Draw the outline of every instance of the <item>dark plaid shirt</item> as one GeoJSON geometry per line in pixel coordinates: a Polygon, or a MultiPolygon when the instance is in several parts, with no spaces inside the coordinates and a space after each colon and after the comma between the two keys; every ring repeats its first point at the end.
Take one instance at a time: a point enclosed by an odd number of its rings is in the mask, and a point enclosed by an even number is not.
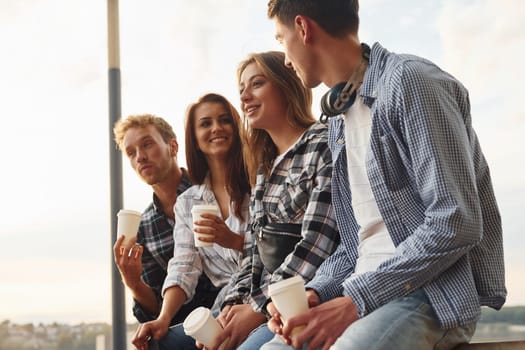
{"type": "MultiPolygon", "coordinates": [[[[157,196],[153,193],[153,201],[143,213],[137,237],[137,243],[141,244],[144,248],[142,259],[143,270],[141,277],[144,282],[153,289],[160,306],[162,302],[161,292],[164,280],[167,274],[168,263],[174,252],[173,228],[175,224],[175,220],[169,217],[163,212],[157,196]]],[[[158,315],[149,315],[135,300],[133,308],[133,313],[139,322],[145,322],[153,319],[158,315]]],[[[183,175],[177,190],[177,197],[193,185],[184,169],[183,175]]],[[[212,286],[208,279],[204,276],[199,282],[198,290],[211,290],[212,297],[216,294],[218,290],[212,286]]],[[[189,311],[181,309],[172,322],[173,323],[182,322],[189,311]]],[[[195,297],[195,304],[209,304],[208,300],[202,300],[195,297]]],[[[193,302],[184,306],[187,308],[194,308],[193,302]]],[[[210,299],[205,296],[201,295],[204,299],[210,299]]]]}

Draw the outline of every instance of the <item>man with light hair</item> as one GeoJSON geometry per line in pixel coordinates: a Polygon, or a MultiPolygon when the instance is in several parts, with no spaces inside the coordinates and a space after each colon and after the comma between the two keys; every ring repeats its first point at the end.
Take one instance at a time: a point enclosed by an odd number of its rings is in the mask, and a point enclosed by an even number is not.
{"type": "MultiPolygon", "coordinates": [[[[134,301],[133,312],[138,321],[142,323],[156,319],[160,311],[162,303],[161,291],[167,272],[168,263],[174,252],[173,228],[175,223],[174,205],[178,196],[192,185],[185,169],[179,167],[177,160],[178,144],[172,127],[162,118],[148,114],[130,116],[117,122],[114,127],[115,141],[119,148],[127,157],[132,167],[140,178],[153,189],[153,200],[142,214],[142,218],[136,240],[136,244],[127,250],[122,244],[124,237],[119,237],[114,246],[114,258],[120,272],[123,282],[130,291],[134,301]]],[[[198,306],[212,306],[218,291],[203,273],[193,299],[182,307],[172,320],[171,324],[183,322],[186,316],[198,306]]]]}

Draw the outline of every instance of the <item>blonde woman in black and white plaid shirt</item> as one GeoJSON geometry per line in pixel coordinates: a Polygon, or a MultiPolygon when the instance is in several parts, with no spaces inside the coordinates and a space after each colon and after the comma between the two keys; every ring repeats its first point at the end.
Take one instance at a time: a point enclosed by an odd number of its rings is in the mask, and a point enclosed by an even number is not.
{"type": "Polygon", "coordinates": [[[284,66],[284,55],[280,52],[267,52],[250,55],[239,67],[238,76],[242,110],[247,123],[245,160],[253,190],[250,206],[253,248],[252,252],[243,259],[241,271],[231,292],[226,298],[219,319],[225,329],[215,342],[219,345],[224,339],[229,338],[227,349],[257,349],[274,336],[266,327],[265,306],[268,302],[267,289],[269,283],[297,275],[308,281],[313,277],[318,267],[336,248],[339,238],[331,202],[331,185],[332,159],[327,144],[327,127],[315,122],[311,112],[311,91],[303,86],[293,71],[284,66]],[[286,229],[296,227],[297,241],[292,247],[290,252],[283,252],[282,260],[271,266],[268,261],[277,257],[270,257],[263,263],[260,256],[269,255],[263,249],[273,249],[282,247],[261,246],[266,237],[261,237],[261,227],[272,227],[275,234],[283,236],[290,234],[286,229]]]}

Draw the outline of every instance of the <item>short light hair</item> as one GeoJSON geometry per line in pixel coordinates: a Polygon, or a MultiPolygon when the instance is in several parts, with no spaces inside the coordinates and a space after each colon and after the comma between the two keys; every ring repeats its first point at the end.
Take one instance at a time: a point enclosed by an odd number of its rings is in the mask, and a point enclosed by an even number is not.
{"type": "Polygon", "coordinates": [[[143,114],[139,115],[131,115],[124,119],[119,119],[115,124],[113,129],[114,135],[114,139],[119,149],[123,152],[123,140],[127,131],[132,128],[144,128],[151,125],[155,127],[160,134],[163,140],[167,143],[174,139],[176,140],[176,136],[170,124],[162,118],[156,116],[151,114],[143,114]]]}
{"type": "Polygon", "coordinates": [[[300,15],[308,17],[315,21],[320,27],[333,37],[342,37],[348,34],[357,34],[359,26],[359,0],[269,0],[267,16],[271,19],[277,18],[282,23],[288,25],[293,24],[296,16],[300,15]]]}

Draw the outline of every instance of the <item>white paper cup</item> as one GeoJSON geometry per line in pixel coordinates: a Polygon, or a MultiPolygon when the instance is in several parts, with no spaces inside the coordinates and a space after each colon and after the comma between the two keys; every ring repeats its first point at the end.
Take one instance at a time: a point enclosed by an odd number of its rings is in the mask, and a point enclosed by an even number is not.
{"type": "MultiPolygon", "coordinates": [[[[269,285],[268,289],[268,293],[284,321],[285,321],[308,310],[308,305],[304,282],[301,276],[295,276],[269,285]]],[[[304,327],[296,327],[292,332],[292,336],[302,329],[304,327]]]]}
{"type": "MultiPolygon", "coordinates": [[[[191,211],[193,220],[193,222],[201,220],[201,214],[206,213],[212,214],[218,216],[220,211],[216,205],[204,204],[197,204],[193,206],[191,211]]],[[[198,233],[194,232],[195,244],[196,247],[212,246],[214,244],[210,242],[204,242],[199,240],[198,237],[209,237],[212,235],[198,233]]]]}
{"type": "MultiPolygon", "coordinates": [[[[215,339],[220,333],[223,330],[218,321],[214,318],[210,309],[201,306],[196,308],[188,315],[183,323],[183,328],[185,333],[201,343],[206,347],[211,347],[215,339]]],[[[226,341],[219,347],[219,350],[224,348],[226,341]]]]}
{"type": "Polygon", "coordinates": [[[124,234],[125,238],[122,244],[125,248],[130,248],[132,239],[136,237],[138,232],[139,225],[141,221],[142,217],[140,212],[132,210],[121,209],[117,215],[118,220],[117,225],[117,238],[124,234]]]}

